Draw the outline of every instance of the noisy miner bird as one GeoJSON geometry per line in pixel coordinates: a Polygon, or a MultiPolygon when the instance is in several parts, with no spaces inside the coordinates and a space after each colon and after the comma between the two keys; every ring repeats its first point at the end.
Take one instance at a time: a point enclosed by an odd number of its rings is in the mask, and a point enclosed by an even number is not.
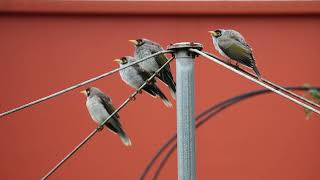
{"type": "MultiPolygon", "coordinates": [[[[111,98],[105,95],[102,91],[95,87],[90,87],[83,91],[81,91],[81,93],[85,94],[87,98],[86,103],[87,108],[92,118],[96,123],[100,124],[110,116],[115,110],[115,109],[111,103],[111,98]]],[[[122,128],[122,126],[119,120],[120,116],[117,112],[113,117],[109,119],[105,125],[112,132],[119,135],[120,138],[124,145],[129,146],[131,145],[131,141],[130,139],[122,128]]]]}
{"type": "Polygon", "coordinates": [[[252,68],[257,75],[259,80],[262,81],[261,76],[255,62],[255,59],[252,53],[252,49],[246,42],[243,36],[238,32],[234,30],[230,30],[218,29],[213,31],[209,31],[212,37],[215,48],[222,55],[233,60],[237,61],[237,66],[239,62],[240,63],[248,67],[252,68]]]}
{"type": "MultiPolygon", "coordinates": [[[[138,39],[134,40],[129,40],[130,42],[134,43],[135,47],[134,57],[139,60],[140,59],[144,58],[160,51],[161,51],[165,50],[157,43],[147,39],[138,39]]],[[[140,67],[151,74],[152,74],[156,71],[168,61],[168,60],[164,54],[159,55],[139,63],[140,67]]],[[[169,63],[157,76],[158,78],[168,86],[171,94],[174,99],[175,99],[176,88],[176,84],[174,80],[171,71],[169,63]]]]}
{"type": "MultiPolygon", "coordinates": [[[[136,89],[137,89],[149,78],[150,78],[151,74],[141,68],[138,64],[135,64],[131,66],[122,70],[120,70],[120,75],[123,81],[130,86],[136,89]]],[[[156,85],[156,81],[153,79],[150,83],[146,84],[142,89],[152,96],[154,97],[159,96],[163,102],[167,107],[172,107],[171,103],[163,93],[156,85]]],[[[114,61],[118,62],[120,66],[121,67],[122,67],[135,61],[136,59],[130,56],[126,56],[119,59],[115,59],[114,61]]]]}

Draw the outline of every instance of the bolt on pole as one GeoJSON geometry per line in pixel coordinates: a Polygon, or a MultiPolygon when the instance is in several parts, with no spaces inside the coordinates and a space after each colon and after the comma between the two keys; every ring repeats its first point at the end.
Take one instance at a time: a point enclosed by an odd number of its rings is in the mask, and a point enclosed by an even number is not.
{"type": "Polygon", "coordinates": [[[177,105],[177,138],[178,160],[178,180],[195,180],[196,178],[195,146],[195,133],[194,98],[194,63],[195,53],[189,51],[190,48],[201,50],[202,49],[202,45],[198,43],[186,42],[173,44],[168,47],[168,50],[173,50],[173,53],[176,59],[176,79],[177,89],[176,93],[177,105]]]}

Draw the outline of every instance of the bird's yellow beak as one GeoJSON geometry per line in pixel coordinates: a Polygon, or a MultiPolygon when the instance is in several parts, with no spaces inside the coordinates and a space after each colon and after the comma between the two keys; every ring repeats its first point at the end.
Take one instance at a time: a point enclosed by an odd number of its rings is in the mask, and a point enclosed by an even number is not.
{"type": "Polygon", "coordinates": [[[128,41],[132,43],[136,45],[139,43],[135,40],[130,40],[128,41]]]}
{"type": "Polygon", "coordinates": [[[83,91],[79,92],[86,95],[87,94],[86,90],[81,90],[83,91]]]}
{"type": "Polygon", "coordinates": [[[214,31],[208,31],[212,36],[216,37],[217,35],[218,34],[214,31]]]}
{"type": "Polygon", "coordinates": [[[118,63],[121,63],[123,61],[119,59],[117,59],[112,60],[118,63]]]}

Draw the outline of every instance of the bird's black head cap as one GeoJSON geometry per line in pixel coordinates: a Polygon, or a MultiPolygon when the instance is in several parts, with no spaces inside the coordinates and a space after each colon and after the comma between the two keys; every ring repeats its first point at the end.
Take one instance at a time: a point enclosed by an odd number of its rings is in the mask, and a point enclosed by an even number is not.
{"type": "Polygon", "coordinates": [[[144,39],[136,39],[137,43],[136,46],[140,46],[144,44],[145,43],[144,39]]]}
{"type": "Polygon", "coordinates": [[[119,63],[123,64],[123,65],[128,63],[128,59],[126,57],[122,57],[120,58],[121,62],[119,63]]]}
{"type": "Polygon", "coordinates": [[[91,92],[91,87],[88,88],[84,91],[86,91],[86,95],[89,96],[90,96],[91,92]]]}
{"type": "Polygon", "coordinates": [[[213,32],[215,32],[214,37],[220,37],[222,34],[222,30],[218,29],[213,32]]]}

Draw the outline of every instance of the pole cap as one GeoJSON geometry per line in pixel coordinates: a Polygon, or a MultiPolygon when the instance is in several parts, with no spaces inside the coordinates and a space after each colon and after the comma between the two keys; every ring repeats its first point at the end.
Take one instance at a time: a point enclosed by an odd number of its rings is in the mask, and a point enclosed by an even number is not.
{"type": "Polygon", "coordinates": [[[182,42],[178,43],[170,44],[167,48],[168,50],[172,50],[175,51],[179,49],[187,49],[192,48],[200,50],[204,49],[203,48],[202,44],[198,43],[190,42],[182,42]]]}

